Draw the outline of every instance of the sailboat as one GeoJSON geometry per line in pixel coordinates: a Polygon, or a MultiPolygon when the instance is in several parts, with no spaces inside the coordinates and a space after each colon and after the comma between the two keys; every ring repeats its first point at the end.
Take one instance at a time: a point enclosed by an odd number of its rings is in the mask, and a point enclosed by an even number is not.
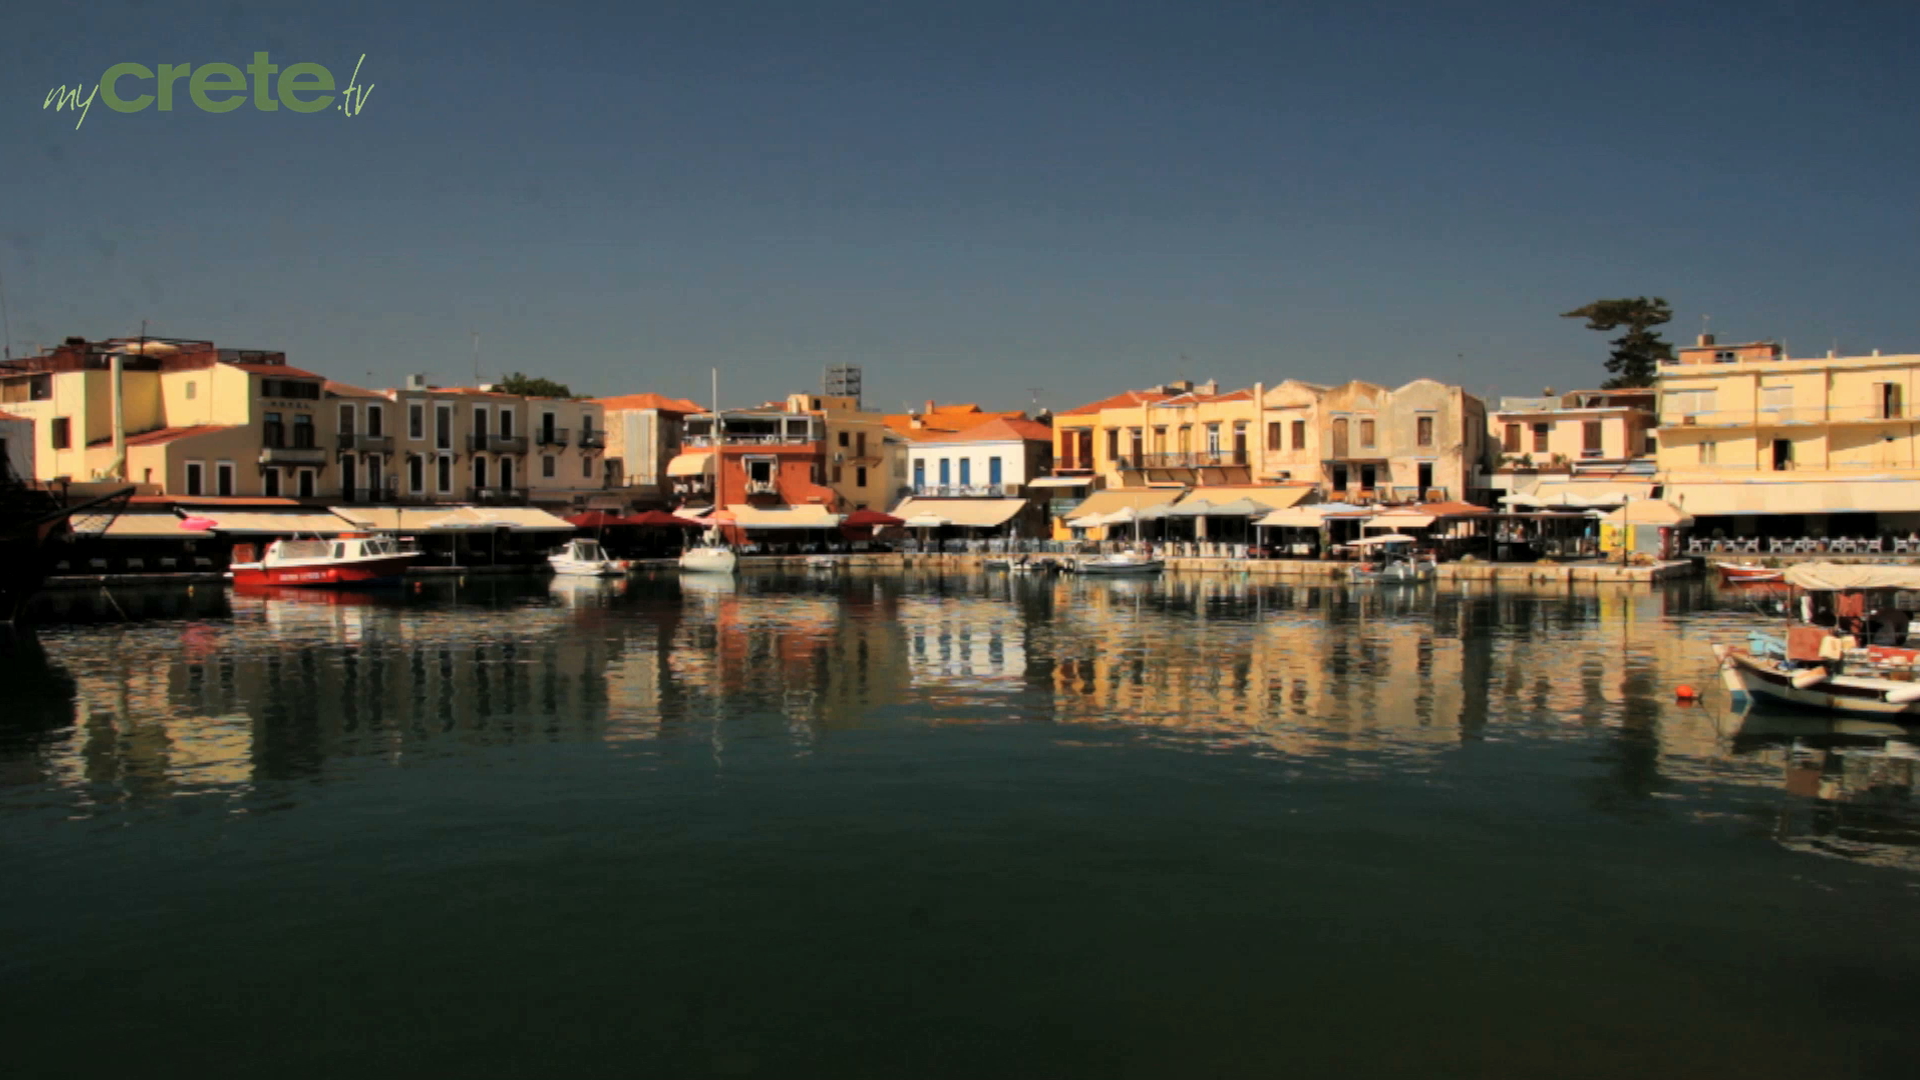
{"type": "Polygon", "coordinates": [[[713,376],[714,383],[713,398],[714,407],[711,433],[712,451],[709,455],[710,485],[714,500],[713,523],[703,534],[701,544],[683,551],[679,559],[679,569],[684,572],[733,574],[737,568],[737,555],[724,542],[719,526],[727,515],[721,500],[719,463],[724,441],[723,422],[718,403],[716,367],[713,376]]]}

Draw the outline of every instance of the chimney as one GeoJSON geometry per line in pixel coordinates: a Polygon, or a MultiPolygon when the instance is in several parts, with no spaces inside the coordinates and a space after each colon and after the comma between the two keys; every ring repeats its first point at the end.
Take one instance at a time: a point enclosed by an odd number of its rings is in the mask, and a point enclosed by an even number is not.
{"type": "Polygon", "coordinates": [[[406,389],[412,391],[423,391],[428,389],[427,375],[421,374],[411,374],[406,377],[406,389]]]}
{"type": "Polygon", "coordinates": [[[1710,333],[1703,333],[1698,336],[1698,346],[1703,347],[1715,346],[1716,342],[1714,335],[1710,333]]]}
{"type": "Polygon", "coordinates": [[[936,403],[930,399],[925,402],[924,411],[924,415],[932,415],[936,410],[936,403]]]}

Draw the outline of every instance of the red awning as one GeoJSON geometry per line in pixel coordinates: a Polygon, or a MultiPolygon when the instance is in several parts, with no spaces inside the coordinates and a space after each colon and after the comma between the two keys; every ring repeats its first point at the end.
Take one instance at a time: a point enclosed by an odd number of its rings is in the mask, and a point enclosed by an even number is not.
{"type": "Polygon", "coordinates": [[[677,528],[699,529],[707,527],[705,522],[678,517],[668,512],[657,510],[650,510],[617,519],[616,523],[627,526],[657,528],[677,528]]]}
{"type": "Polygon", "coordinates": [[[595,529],[618,525],[627,523],[624,519],[617,515],[607,513],[603,511],[594,510],[571,516],[565,519],[570,524],[578,528],[586,528],[595,529]]]}
{"type": "Polygon", "coordinates": [[[868,509],[860,509],[852,512],[842,521],[842,525],[848,527],[892,527],[904,525],[903,519],[879,511],[868,509]]]}

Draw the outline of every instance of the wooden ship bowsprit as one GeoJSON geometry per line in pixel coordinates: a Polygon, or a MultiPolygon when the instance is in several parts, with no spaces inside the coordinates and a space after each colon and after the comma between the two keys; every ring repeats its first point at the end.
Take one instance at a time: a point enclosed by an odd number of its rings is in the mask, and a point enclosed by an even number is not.
{"type": "Polygon", "coordinates": [[[135,489],[129,486],[70,505],[62,493],[33,483],[18,475],[4,456],[0,454],[0,618],[10,625],[22,621],[29,602],[43,585],[61,550],[71,541],[77,520],[85,531],[103,532],[124,507],[135,489]]]}

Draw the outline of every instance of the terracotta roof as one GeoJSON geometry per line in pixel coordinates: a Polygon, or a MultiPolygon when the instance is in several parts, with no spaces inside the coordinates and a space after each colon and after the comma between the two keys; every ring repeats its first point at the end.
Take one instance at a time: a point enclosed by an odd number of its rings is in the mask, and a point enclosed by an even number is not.
{"type": "Polygon", "coordinates": [[[227,365],[233,368],[255,374],[290,378],[313,379],[324,379],[323,376],[288,365],[280,364],[245,363],[234,363],[227,365]]]}
{"type": "Polygon", "coordinates": [[[378,391],[371,390],[331,380],[325,383],[324,389],[325,393],[337,397],[367,398],[385,400],[387,396],[378,391]]]}
{"type": "Polygon", "coordinates": [[[1135,391],[1129,390],[1105,399],[1077,407],[1057,414],[1065,416],[1094,414],[1106,409],[1160,402],[1165,400],[1170,396],[1161,391],[1135,391]]]}
{"type": "Polygon", "coordinates": [[[689,400],[672,398],[656,393],[648,392],[592,399],[592,403],[600,404],[607,410],[637,410],[652,409],[665,412],[692,414],[706,412],[705,408],[689,400]]]}
{"type": "Polygon", "coordinates": [[[976,404],[942,405],[936,404],[932,410],[916,414],[885,414],[881,421],[891,430],[915,440],[922,440],[953,432],[965,431],[1001,419],[1026,419],[1025,413],[1020,411],[1006,411],[992,412],[982,411],[976,404]]]}
{"type": "Polygon", "coordinates": [[[996,418],[988,422],[960,431],[927,434],[915,441],[938,442],[1004,441],[1015,439],[1043,442],[1051,442],[1052,430],[1048,425],[1025,419],[996,418]]]}
{"type": "MultiPolygon", "coordinates": [[[[184,427],[164,428],[126,436],[125,445],[131,447],[158,445],[207,433],[229,430],[238,425],[197,425],[184,427]]],[[[109,437],[93,440],[88,443],[89,448],[110,445],[113,439],[109,437]]]]}

